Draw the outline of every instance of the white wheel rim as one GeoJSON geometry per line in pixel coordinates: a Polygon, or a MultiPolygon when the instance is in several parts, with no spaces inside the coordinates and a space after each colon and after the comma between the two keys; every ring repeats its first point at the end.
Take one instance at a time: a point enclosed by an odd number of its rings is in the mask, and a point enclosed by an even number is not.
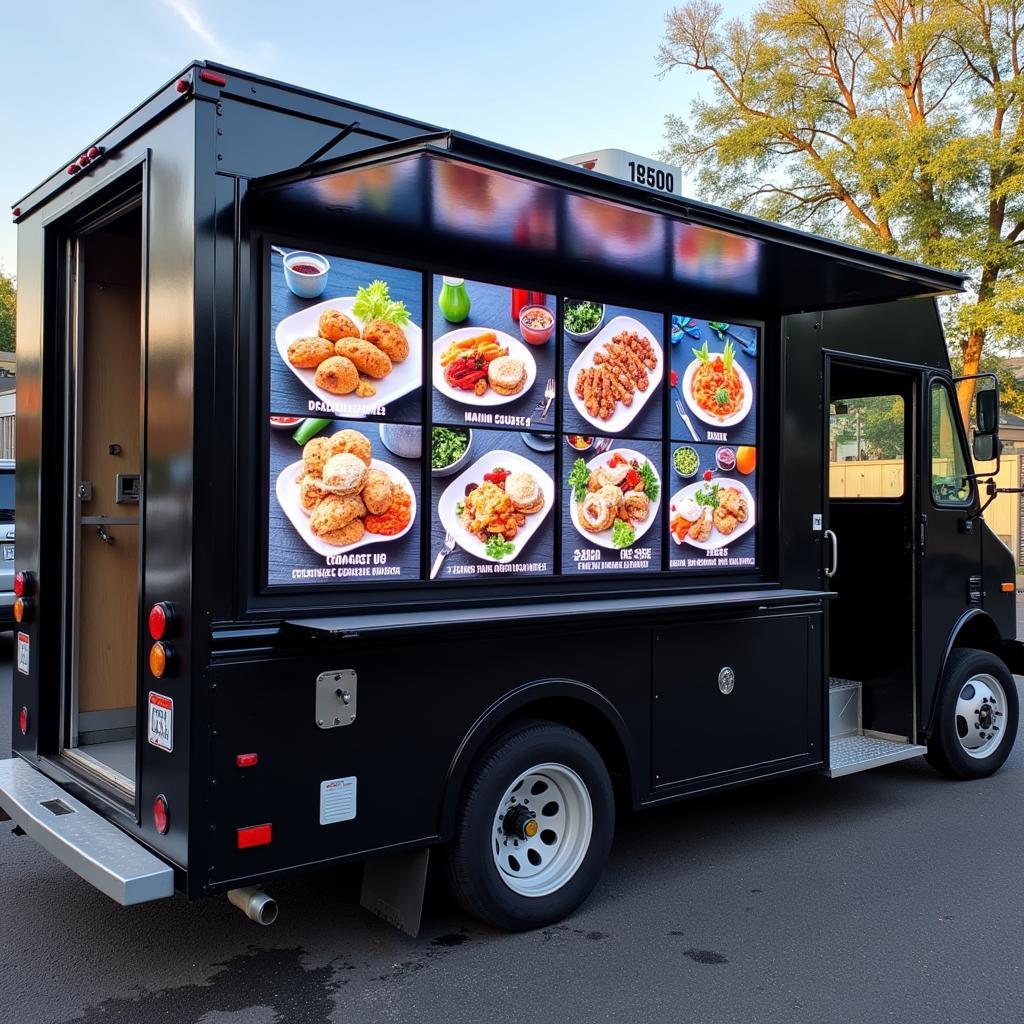
{"type": "Polygon", "coordinates": [[[492,836],[492,857],[502,880],[513,892],[525,897],[543,897],[560,889],[576,874],[588,850],[593,830],[593,808],[587,787],[577,773],[563,765],[543,762],[520,774],[504,793],[495,811],[492,836]],[[536,830],[526,822],[536,822],[536,830]]]}
{"type": "Polygon", "coordinates": [[[980,673],[973,676],[962,685],[956,704],[954,724],[961,747],[971,758],[982,759],[990,756],[1001,743],[1005,732],[1006,695],[1002,685],[994,676],[987,673],[980,673]]]}

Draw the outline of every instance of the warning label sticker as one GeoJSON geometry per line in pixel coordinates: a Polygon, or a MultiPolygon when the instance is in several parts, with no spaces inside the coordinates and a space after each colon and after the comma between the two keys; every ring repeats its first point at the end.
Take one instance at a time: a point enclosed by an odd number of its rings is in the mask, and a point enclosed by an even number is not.
{"type": "Polygon", "coordinates": [[[30,653],[30,639],[27,633],[22,632],[18,632],[17,637],[17,669],[20,673],[29,675],[30,653]]]}
{"type": "Polygon", "coordinates": [[[169,752],[173,751],[173,699],[154,692],[150,692],[149,697],[148,730],[148,742],[152,745],[169,752]]]}
{"type": "Polygon", "coordinates": [[[323,825],[355,819],[356,813],[357,777],[353,776],[323,781],[320,786],[320,824],[323,825]]]}

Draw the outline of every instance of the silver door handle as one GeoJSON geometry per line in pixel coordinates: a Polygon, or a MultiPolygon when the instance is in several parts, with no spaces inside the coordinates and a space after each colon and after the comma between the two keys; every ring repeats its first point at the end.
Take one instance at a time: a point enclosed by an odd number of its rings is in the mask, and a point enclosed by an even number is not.
{"type": "Polygon", "coordinates": [[[824,532],[824,537],[829,540],[831,547],[831,563],[829,567],[826,567],[824,571],[827,578],[832,579],[838,570],[838,543],[837,536],[830,528],[824,532]]]}

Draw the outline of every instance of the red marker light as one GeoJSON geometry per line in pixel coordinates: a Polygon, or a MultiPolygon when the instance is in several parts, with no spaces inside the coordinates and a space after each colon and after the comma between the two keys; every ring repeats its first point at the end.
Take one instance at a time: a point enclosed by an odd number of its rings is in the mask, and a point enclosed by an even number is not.
{"type": "Polygon", "coordinates": [[[227,79],[218,73],[208,69],[201,69],[200,74],[201,80],[210,84],[223,87],[227,85],[227,79]]]}
{"type": "Polygon", "coordinates": [[[15,575],[13,588],[14,592],[17,597],[28,596],[32,593],[34,589],[32,572],[26,571],[20,571],[15,575]]]}
{"type": "Polygon", "coordinates": [[[152,639],[159,640],[165,636],[174,618],[173,610],[170,604],[166,602],[157,602],[150,610],[148,618],[148,628],[152,639]]]}
{"type": "Polygon", "coordinates": [[[153,818],[154,826],[159,834],[166,835],[169,829],[169,809],[167,801],[163,795],[158,795],[155,799],[153,805],[153,818]]]}
{"type": "Polygon", "coordinates": [[[86,154],[82,154],[77,161],[80,167],[84,169],[90,162],[90,158],[86,154]]]}
{"type": "Polygon", "coordinates": [[[72,176],[78,173],[80,169],[77,163],[73,163],[68,166],[67,171],[68,176],[72,176]]]}
{"type": "Polygon", "coordinates": [[[94,145],[90,147],[86,154],[89,160],[96,160],[102,153],[102,148],[94,145]]]}
{"type": "Polygon", "coordinates": [[[23,706],[20,710],[18,719],[19,729],[22,735],[26,736],[28,732],[30,723],[29,714],[27,707],[23,706]]]}
{"type": "Polygon", "coordinates": [[[21,214],[20,207],[15,207],[12,212],[13,217],[18,218],[21,214]]]}
{"type": "Polygon", "coordinates": [[[244,849],[259,846],[269,845],[272,840],[272,824],[268,823],[237,829],[237,849],[244,849]]]}
{"type": "Polygon", "coordinates": [[[178,93],[182,94],[188,91],[190,87],[188,80],[183,78],[178,80],[176,84],[176,89],[178,93]]]}
{"type": "Polygon", "coordinates": [[[236,767],[243,768],[255,766],[258,762],[258,754],[256,753],[236,754],[236,767]]]}

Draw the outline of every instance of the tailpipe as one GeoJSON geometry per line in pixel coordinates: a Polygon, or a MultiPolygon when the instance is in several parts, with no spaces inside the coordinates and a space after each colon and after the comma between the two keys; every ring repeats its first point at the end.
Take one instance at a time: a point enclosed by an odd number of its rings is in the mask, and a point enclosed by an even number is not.
{"type": "Polygon", "coordinates": [[[274,923],[278,915],[278,906],[275,900],[257,887],[246,887],[229,890],[227,894],[229,901],[236,907],[245,913],[249,919],[263,926],[268,926],[274,923]]]}

